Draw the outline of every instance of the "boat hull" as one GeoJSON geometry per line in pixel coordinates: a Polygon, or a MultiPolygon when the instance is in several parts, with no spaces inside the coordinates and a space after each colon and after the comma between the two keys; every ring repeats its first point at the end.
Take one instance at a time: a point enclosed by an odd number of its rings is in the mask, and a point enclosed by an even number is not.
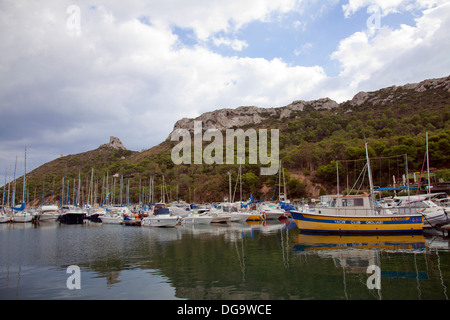
{"type": "Polygon", "coordinates": [[[49,221],[53,221],[53,222],[57,221],[60,216],[60,214],[58,213],[44,213],[39,215],[39,221],[44,222],[49,221]]]}
{"type": "Polygon", "coordinates": [[[233,222],[246,222],[249,218],[251,215],[247,213],[231,213],[231,216],[230,221],[233,222]]]}
{"type": "Polygon", "coordinates": [[[99,217],[99,218],[103,224],[122,224],[124,220],[122,217],[115,217],[101,216],[103,217],[99,217]]]}
{"type": "Polygon", "coordinates": [[[86,219],[86,213],[65,213],[60,216],[60,222],[66,224],[82,224],[84,223],[84,219],[86,219]]]}
{"type": "Polygon", "coordinates": [[[213,217],[207,216],[197,216],[193,215],[195,216],[191,216],[183,217],[181,221],[181,222],[187,224],[210,224],[213,219],[213,217]]]}
{"type": "Polygon", "coordinates": [[[33,216],[27,213],[28,214],[19,213],[15,213],[17,214],[13,214],[11,218],[11,221],[17,223],[25,223],[32,222],[33,220],[33,216]]]}
{"type": "Polygon", "coordinates": [[[263,214],[265,218],[265,220],[277,220],[281,218],[281,217],[285,217],[285,214],[281,212],[263,212],[263,214]]]}
{"type": "Polygon", "coordinates": [[[328,215],[313,213],[306,213],[290,211],[300,232],[307,233],[338,234],[411,234],[422,233],[423,229],[423,217],[420,215],[388,215],[366,216],[328,215]]]}

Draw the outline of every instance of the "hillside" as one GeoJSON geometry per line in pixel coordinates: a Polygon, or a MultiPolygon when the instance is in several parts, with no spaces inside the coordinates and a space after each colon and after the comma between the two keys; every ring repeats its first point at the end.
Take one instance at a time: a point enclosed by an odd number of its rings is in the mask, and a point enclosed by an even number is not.
{"type": "MultiPolygon", "coordinates": [[[[335,159],[346,159],[354,162],[341,162],[340,179],[351,184],[362,167],[357,160],[364,157],[363,147],[366,140],[369,144],[371,157],[378,159],[374,163],[374,178],[379,185],[390,185],[394,174],[399,180],[405,168],[402,156],[408,153],[408,167],[410,171],[420,171],[425,150],[425,133],[429,132],[430,157],[433,168],[450,169],[450,77],[426,80],[419,83],[385,88],[372,92],[360,92],[351,100],[339,104],[327,98],[311,101],[298,100],[286,106],[275,108],[241,107],[234,109],[222,109],[205,113],[195,119],[181,119],[175,123],[174,128],[192,130],[194,120],[202,121],[203,130],[216,128],[220,130],[242,128],[278,128],[280,132],[280,158],[286,171],[286,182],[290,198],[316,197],[321,193],[333,192],[336,184],[335,159]]],[[[110,142],[96,149],[78,154],[61,157],[43,165],[27,174],[30,199],[40,203],[44,180],[46,201],[59,201],[63,177],[73,185],[80,178],[84,194],[89,190],[92,169],[94,173],[93,181],[101,198],[105,177],[117,176],[108,180],[118,199],[120,178],[130,186],[130,197],[134,203],[149,192],[150,179],[154,178],[154,193],[160,196],[162,179],[164,174],[167,192],[171,200],[179,198],[190,202],[221,201],[228,193],[228,172],[232,173],[232,186],[235,187],[238,165],[199,164],[195,165],[174,165],[171,158],[171,150],[177,143],[170,141],[170,136],[159,145],[140,152],[127,150],[117,138],[112,137],[110,142]]],[[[260,176],[259,166],[246,164],[243,168],[243,198],[248,198],[251,192],[257,198],[272,199],[276,176],[260,176]]],[[[18,179],[18,188],[22,180],[18,179]]]]}

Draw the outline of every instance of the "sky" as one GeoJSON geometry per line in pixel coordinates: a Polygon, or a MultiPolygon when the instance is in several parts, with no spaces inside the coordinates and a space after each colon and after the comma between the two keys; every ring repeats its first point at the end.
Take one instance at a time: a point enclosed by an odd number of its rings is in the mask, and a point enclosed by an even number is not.
{"type": "Polygon", "coordinates": [[[17,176],[23,174],[25,146],[27,150],[27,172],[61,156],[92,150],[109,141],[110,136],[117,136],[129,150],[139,151],[158,145],[169,136],[176,121],[184,117],[193,118],[207,112],[222,108],[236,108],[240,106],[282,107],[296,100],[313,100],[328,97],[340,103],[350,99],[360,91],[372,91],[394,85],[418,82],[450,75],[450,2],[446,0],[327,0],[189,0],[109,0],[0,0],[0,184],[9,179],[18,156],[17,176]]]}

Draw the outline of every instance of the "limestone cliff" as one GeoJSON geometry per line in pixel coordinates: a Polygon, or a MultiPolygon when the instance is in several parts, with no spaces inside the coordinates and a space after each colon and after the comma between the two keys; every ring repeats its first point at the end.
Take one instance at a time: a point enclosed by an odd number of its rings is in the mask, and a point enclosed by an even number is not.
{"type": "Polygon", "coordinates": [[[184,129],[193,130],[194,126],[194,121],[202,121],[202,128],[205,130],[215,128],[221,130],[229,129],[234,127],[238,128],[254,124],[258,124],[270,118],[281,120],[284,118],[289,117],[293,111],[303,111],[305,107],[311,107],[315,109],[332,109],[338,107],[339,104],[328,98],[322,98],[322,99],[311,101],[295,101],[288,105],[283,107],[273,108],[261,108],[254,106],[242,106],[235,109],[231,109],[227,108],[205,113],[194,119],[184,118],[176,122],[174,126],[174,130],[179,129],[184,129]]]}

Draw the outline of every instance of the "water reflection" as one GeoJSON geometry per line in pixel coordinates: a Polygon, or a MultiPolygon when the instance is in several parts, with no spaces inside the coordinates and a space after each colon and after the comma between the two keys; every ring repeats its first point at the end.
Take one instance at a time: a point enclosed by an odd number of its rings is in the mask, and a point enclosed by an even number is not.
{"type": "Polygon", "coordinates": [[[342,285],[341,289],[345,299],[355,299],[354,291],[358,293],[357,300],[370,295],[374,298],[379,299],[448,299],[446,283],[450,275],[448,271],[449,257],[445,251],[445,261],[437,248],[448,249],[449,242],[441,238],[426,238],[422,235],[372,236],[336,236],[297,234],[293,251],[297,256],[306,259],[314,256],[323,261],[333,261],[335,272],[341,272],[342,285]],[[357,291],[355,283],[359,282],[365,285],[360,285],[357,291]],[[429,290],[431,283],[435,286],[433,292],[429,290]]]}
{"type": "Polygon", "coordinates": [[[337,235],[316,235],[299,233],[296,238],[296,243],[294,247],[294,251],[306,251],[338,249],[347,249],[351,248],[358,249],[371,249],[394,250],[422,250],[426,248],[426,243],[424,235],[369,235],[365,236],[337,235]]]}
{"type": "Polygon", "coordinates": [[[21,299],[31,298],[82,299],[245,299],[249,300],[286,299],[447,299],[447,288],[450,278],[450,254],[448,241],[442,237],[404,236],[353,237],[300,235],[294,224],[287,220],[281,221],[200,225],[184,225],[171,228],[131,227],[90,223],[85,225],[66,225],[43,223],[36,227],[30,224],[7,224],[0,227],[0,298],[21,299]],[[82,271],[82,291],[69,291],[65,285],[68,265],[78,265],[82,271]],[[380,285],[377,289],[376,269],[367,271],[370,266],[379,266],[380,285]],[[374,285],[373,289],[367,288],[370,283],[374,285]]]}

